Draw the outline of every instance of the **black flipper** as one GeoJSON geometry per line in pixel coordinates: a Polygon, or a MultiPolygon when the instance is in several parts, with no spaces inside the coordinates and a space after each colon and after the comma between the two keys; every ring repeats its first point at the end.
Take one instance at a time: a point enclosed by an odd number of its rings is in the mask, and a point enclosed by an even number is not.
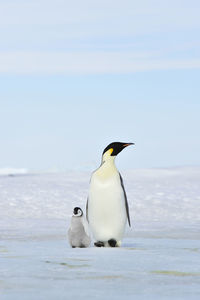
{"type": "Polygon", "coordinates": [[[87,197],[86,210],[86,218],[89,224],[88,215],[88,199],[87,197]]]}
{"type": "Polygon", "coordinates": [[[129,212],[129,208],[126,194],[124,186],[122,177],[120,173],[119,173],[121,184],[124,194],[125,200],[125,204],[127,216],[128,221],[130,228],[131,226],[129,212]]]}

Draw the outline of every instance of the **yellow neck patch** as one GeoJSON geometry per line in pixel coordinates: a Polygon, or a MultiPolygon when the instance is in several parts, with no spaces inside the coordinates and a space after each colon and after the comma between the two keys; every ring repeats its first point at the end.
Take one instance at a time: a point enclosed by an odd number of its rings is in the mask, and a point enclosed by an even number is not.
{"type": "Polygon", "coordinates": [[[111,155],[114,150],[113,148],[110,148],[108,151],[110,155],[111,155]]]}
{"type": "Polygon", "coordinates": [[[110,155],[112,154],[114,150],[115,149],[111,148],[107,150],[104,154],[102,158],[103,163],[104,162],[107,161],[111,161],[113,157],[114,158],[115,157],[110,155]]]}

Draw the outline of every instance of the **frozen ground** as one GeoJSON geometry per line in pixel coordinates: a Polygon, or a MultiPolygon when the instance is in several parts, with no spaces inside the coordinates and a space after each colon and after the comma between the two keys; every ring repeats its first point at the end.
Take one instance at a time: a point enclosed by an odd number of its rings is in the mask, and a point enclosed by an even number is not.
{"type": "Polygon", "coordinates": [[[0,300],[35,299],[73,299],[77,297],[81,299],[194,299],[200,299],[200,168],[172,168],[170,169],[153,169],[122,172],[129,202],[132,225],[131,229],[127,228],[126,234],[121,248],[103,248],[71,249],[68,244],[66,234],[73,206],[85,207],[90,174],[86,173],[71,172],[66,174],[18,174],[8,176],[4,175],[0,176],[0,300]]]}

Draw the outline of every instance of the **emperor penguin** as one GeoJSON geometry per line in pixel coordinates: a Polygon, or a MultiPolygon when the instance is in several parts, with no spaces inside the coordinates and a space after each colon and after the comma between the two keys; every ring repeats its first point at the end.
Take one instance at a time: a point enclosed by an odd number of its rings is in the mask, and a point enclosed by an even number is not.
{"type": "Polygon", "coordinates": [[[130,226],[129,208],[126,194],[122,178],[115,165],[115,158],[122,150],[133,143],[113,142],[106,147],[103,152],[101,164],[99,168],[93,172],[91,177],[89,191],[86,208],[88,222],[95,241],[94,246],[99,247],[109,246],[112,247],[119,247],[124,234],[126,224],[128,220],[129,226],[130,226]]]}
{"type": "Polygon", "coordinates": [[[90,242],[91,242],[90,236],[88,228],[88,224],[83,214],[83,212],[81,208],[79,207],[75,207],[73,211],[73,217],[72,215],[70,227],[68,231],[68,239],[71,246],[73,248],[79,247],[80,248],[85,248],[90,246],[90,242]]]}

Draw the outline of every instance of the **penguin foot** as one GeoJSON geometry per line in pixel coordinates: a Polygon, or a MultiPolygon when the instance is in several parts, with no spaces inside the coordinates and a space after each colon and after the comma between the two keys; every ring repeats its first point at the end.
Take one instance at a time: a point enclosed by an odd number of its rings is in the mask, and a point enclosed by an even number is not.
{"type": "Polygon", "coordinates": [[[117,247],[117,241],[115,239],[111,239],[107,241],[109,242],[108,243],[110,247],[117,247]]]}
{"type": "Polygon", "coordinates": [[[97,247],[104,247],[104,242],[98,241],[99,242],[95,242],[94,245],[97,247]]]}

